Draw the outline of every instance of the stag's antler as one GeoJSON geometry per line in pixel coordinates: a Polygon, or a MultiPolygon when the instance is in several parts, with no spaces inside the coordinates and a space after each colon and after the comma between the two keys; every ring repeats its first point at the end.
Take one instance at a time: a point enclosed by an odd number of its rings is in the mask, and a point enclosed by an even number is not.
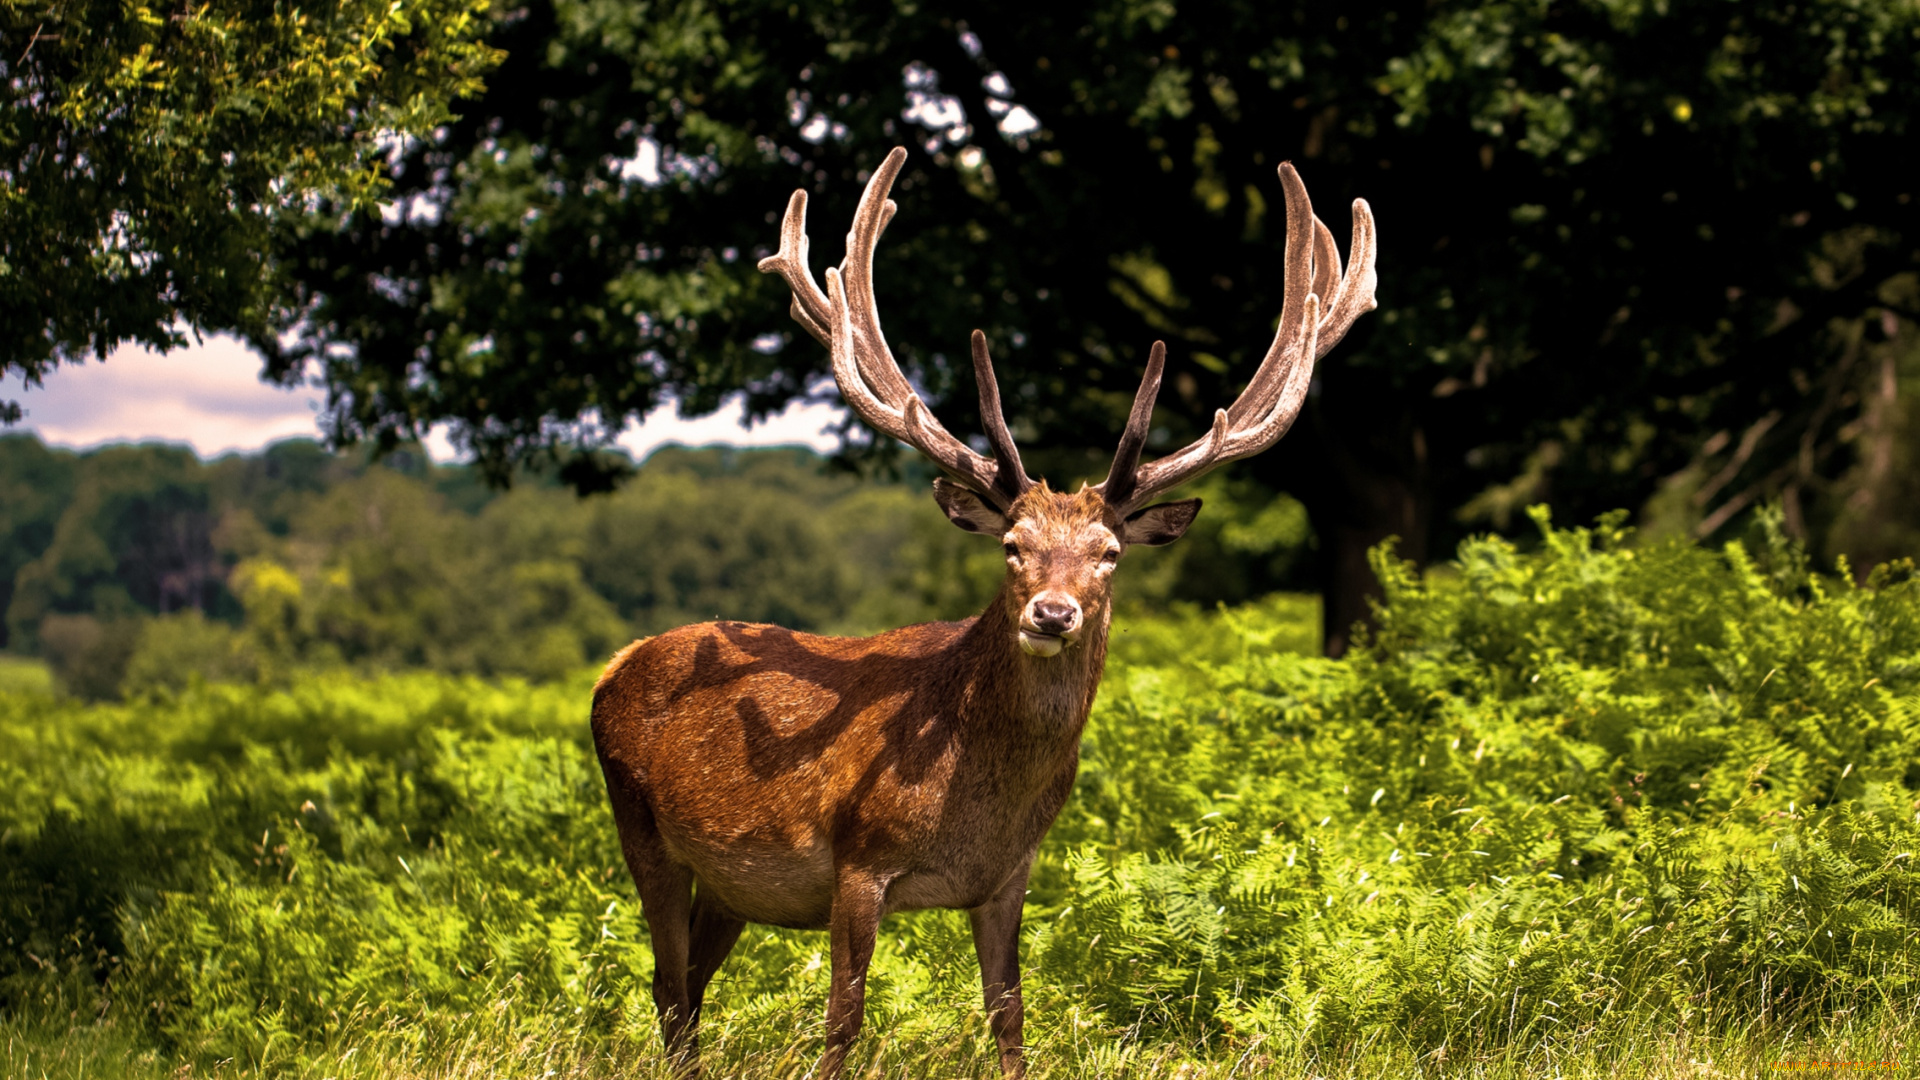
{"type": "Polygon", "coordinates": [[[1162,493],[1227,462],[1260,453],[1281,439],[1297,416],[1310,383],[1314,362],[1336,345],[1359,315],[1375,308],[1375,229],[1366,200],[1354,200],[1350,266],[1343,275],[1338,251],[1329,229],[1313,215],[1307,191],[1289,162],[1278,166],[1288,212],[1282,313],[1273,344],[1248,385],[1230,408],[1216,411],[1209,433],[1186,448],[1143,466],[1139,462],[1166,358],[1164,344],[1156,342],[1108,477],[1101,486],[1107,502],[1124,515],[1162,493]]]}
{"type": "MultiPolygon", "coordinates": [[[[1278,167],[1288,212],[1282,313],[1272,346],[1234,405],[1216,412],[1209,433],[1188,447],[1143,466],[1139,462],[1164,369],[1165,345],[1156,341],[1107,479],[1100,486],[1108,503],[1124,514],[1221,464],[1265,451],[1284,435],[1302,407],[1315,362],[1338,343],[1359,315],[1376,307],[1375,228],[1368,203],[1354,200],[1350,266],[1344,272],[1332,232],[1314,216],[1306,190],[1290,163],[1278,167]]],[[[886,197],[907,155],[897,147],[871,178],[856,211],[842,267],[827,269],[825,292],[814,282],[807,264],[806,192],[793,193],[783,223],[780,251],[758,263],[762,272],[781,274],[793,291],[791,315],[813,336],[831,348],[836,382],[849,406],[874,428],[923,452],[951,476],[1004,510],[1031,485],[1005,421],[984,334],[973,332],[972,355],[992,460],[977,454],[943,428],[903,376],[881,331],[871,282],[874,246],[898,207],[886,197]]]]}
{"type": "Polygon", "coordinates": [[[898,207],[886,197],[907,156],[905,148],[895,148],[870,180],[858,206],[841,268],[828,268],[824,293],[813,281],[807,261],[809,243],[805,230],[806,193],[798,190],[791,197],[782,227],[780,251],[758,263],[761,272],[781,274],[793,291],[791,314],[812,336],[831,347],[834,376],[845,401],[866,422],[883,433],[919,449],[954,478],[1004,510],[1033,483],[1024,470],[1001,410],[999,395],[984,335],[976,329],[972,337],[972,353],[983,421],[994,458],[980,456],[945,430],[903,376],[881,331],[872,285],[872,260],[876,242],[898,207]]]}

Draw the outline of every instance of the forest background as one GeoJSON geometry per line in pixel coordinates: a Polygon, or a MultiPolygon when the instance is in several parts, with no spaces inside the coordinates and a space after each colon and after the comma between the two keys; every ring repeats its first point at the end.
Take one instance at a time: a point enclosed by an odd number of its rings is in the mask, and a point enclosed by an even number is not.
{"type": "MultiPolygon", "coordinates": [[[[342,667],[366,672],[421,667],[456,673],[553,679],[598,661],[633,638],[716,616],[769,622],[820,633],[867,633],[926,619],[967,617],[984,607],[1005,572],[997,551],[950,527],[928,496],[930,474],[890,483],[865,483],[806,450],[659,450],[621,491],[584,499],[549,475],[524,474],[505,492],[468,467],[432,465],[416,446],[372,462],[298,439],[204,463],[187,450],[152,444],[72,453],[18,435],[0,437],[0,587],[6,655],[42,658],[66,691],[98,700],[205,679],[271,680],[301,669],[342,667]]],[[[1304,508],[1213,477],[1195,488],[1212,499],[1207,518],[1181,546],[1134,560],[1119,600],[1131,612],[1245,601],[1303,579],[1310,543],[1304,508]]]]}
{"type": "MultiPolygon", "coordinates": [[[[603,450],[626,422],[667,399],[700,413],[739,393],[754,416],[824,390],[825,352],[795,333],[781,281],[756,273],[791,191],[809,190],[816,254],[830,262],[867,172],[894,144],[912,147],[875,275],[899,358],[951,431],[979,431],[963,341],[982,327],[1000,360],[1008,415],[1031,463],[1061,485],[1101,474],[1152,339],[1169,340],[1172,362],[1148,450],[1181,445],[1243,386],[1272,333],[1283,232],[1273,168],[1291,158],[1337,237],[1350,199],[1368,198],[1380,223],[1380,305],[1327,360],[1292,435],[1238,473],[1308,508],[1330,652],[1379,594],[1365,552],[1391,535],[1417,564],[1476,530],[1526,531],[1519,508],[1540,501],[1577,520],[1625,506],[1655,535],[1738,536],[1757,504],[1778,498],[1789,535],[1864,569],[1912,547],[1920,209],[1908,160],[1920,104],[1920,15],[1907,0],[1376,4],[1348,12],[1307,4],[1100,2],[1042,11],[1018,4],[575,2],[490,8],[476,0],[336,3],[293,22],[218,3],[174,19],[119,5],[6,0],[6,200],[0,201],[6,370],[35,378],[127,340],[176,345],[198,330],[234,330],[264,353],[270,378],[324,384],[328,437],[393,449],[439,424],[496,481],[523,466],[558,467],[579,491],[605,490],[631,467],[603,450]]],[[[884,469],[894,448],[854,429],[847,458],[884,469]]]]}

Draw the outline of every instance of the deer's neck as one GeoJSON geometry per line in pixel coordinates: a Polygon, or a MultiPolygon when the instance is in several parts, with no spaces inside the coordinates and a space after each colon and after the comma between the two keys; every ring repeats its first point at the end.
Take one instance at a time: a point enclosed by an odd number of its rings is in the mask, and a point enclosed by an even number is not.
{"type": "Polygon", "coordinates": [[[967,711],[976,723],[1000,729],[1000,733],[1024,742],[1077,743],[1095,698],[1104,669],[1107,650],[1110,615],[1105,609],[1090,619],[1079,639],[1052,658],[1028,655],[1018,645],[1018,610],[1004,589],[967,631],[967,647],[961,651],[970,667],[971,703],[967,711]]]}

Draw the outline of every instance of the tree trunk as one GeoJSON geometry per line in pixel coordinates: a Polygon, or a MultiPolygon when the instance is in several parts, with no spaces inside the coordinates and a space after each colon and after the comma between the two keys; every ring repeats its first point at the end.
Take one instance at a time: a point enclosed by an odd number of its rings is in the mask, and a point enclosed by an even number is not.
{"type": "Polygon", "coordinates": [[[1345,419],[1325,404],[1328,395],[1312,394],[1297,426],[1280,445],[1291,452],[1273,455],[1271,483],[1297,496],[1307,507],[1320,547],[1324,653],[1331,658],[1345,654],[1356,626],[1372,624],[1374,603],[1384,594],[1367,560],[1370,548],[1397,537],[1396,556],[1424,567],[1427,560],[1432,508],[1425,435],[1408,410],[1400,410],[1400,423],[1382,423],[1381,409],[1393,407],[1376,397],[1344,396],[1367,401],[1368,423],[1345,419]]]}
{"type": "Polygon", "coordinates": [[[1324,652],[1329,658],[1343,655],[1351,642],[1356,626],[1373,624],[1373,602],[1383,599],[1382,589],[1368,561],[1369,550],[1390,538],[1398,538],[1395,555],[1423,567],[1427,561],[1428,499],[1400,478],[1380,473],[1367,473],[1349,477],[1349,498],[1342,504],[1307,504],[1321,547],[1324,652]]]}

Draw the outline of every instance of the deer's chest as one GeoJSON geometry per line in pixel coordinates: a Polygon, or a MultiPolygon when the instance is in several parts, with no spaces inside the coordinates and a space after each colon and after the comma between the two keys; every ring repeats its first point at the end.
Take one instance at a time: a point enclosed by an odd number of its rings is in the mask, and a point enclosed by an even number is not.
{"type": "Polygon", "coordinates": [[[1057,815],[1071,788],[1077,761],[1071,757],[1056,763],[1031,783],[1009,790],[969,791],[963,777],[957,777],[946,812],[917,835],[902,836],[879,868],[895,875],[888,893],[888,911],[930,908],[972,908],[992,899],[1026,863],[1057,815]]]}

